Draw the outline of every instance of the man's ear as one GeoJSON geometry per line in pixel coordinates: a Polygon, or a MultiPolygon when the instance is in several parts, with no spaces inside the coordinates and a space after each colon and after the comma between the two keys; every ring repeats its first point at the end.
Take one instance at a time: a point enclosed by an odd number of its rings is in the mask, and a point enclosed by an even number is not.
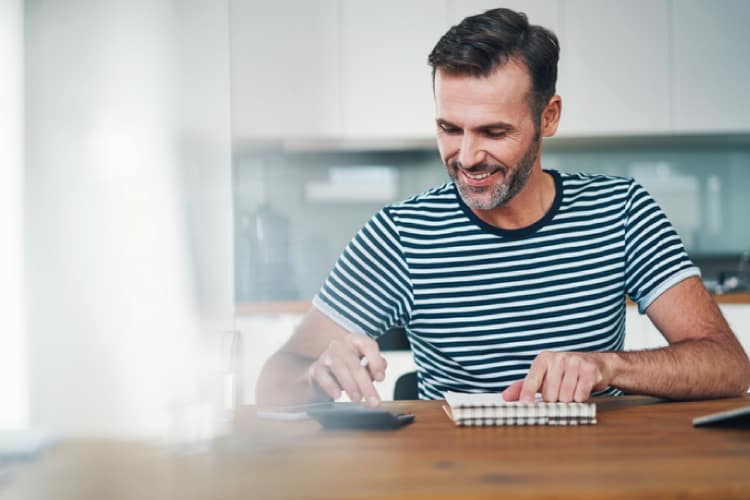
{"type": "Polygon", "coordinates": [[[558,127],[561,115],[562,105],[562,101],[560,95],[553,95],[550,99],[542,113],[541,120],[541,128],[542,136],[547,137],[554,136],[558,127]]]}

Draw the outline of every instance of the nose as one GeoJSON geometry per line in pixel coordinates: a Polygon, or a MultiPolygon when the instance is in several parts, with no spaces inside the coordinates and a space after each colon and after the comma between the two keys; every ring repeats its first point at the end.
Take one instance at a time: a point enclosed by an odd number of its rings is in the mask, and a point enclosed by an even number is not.
{"type": "Polygon", "coordinates": [[[481,147],[480,141],[476,137],[469,133],[464,133],[460,146],[460,149],[458,155],[458,160],[464,168],[470,168],[484,161],[484,152],[481,147]]]}

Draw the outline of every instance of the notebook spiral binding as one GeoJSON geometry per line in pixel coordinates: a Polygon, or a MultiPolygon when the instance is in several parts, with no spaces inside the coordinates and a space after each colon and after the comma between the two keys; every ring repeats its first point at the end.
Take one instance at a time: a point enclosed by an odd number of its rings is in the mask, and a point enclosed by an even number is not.
{"type": "Polygon", "coordinates": [[[540,425],[563,426],[592,425],[597,423],[596,412],[596,405],[589,403],[561,403],[536,402],[532,403],[514,403],[483,405],[459,405],[446,410],[457,426],[527,426],[540,425]]]}

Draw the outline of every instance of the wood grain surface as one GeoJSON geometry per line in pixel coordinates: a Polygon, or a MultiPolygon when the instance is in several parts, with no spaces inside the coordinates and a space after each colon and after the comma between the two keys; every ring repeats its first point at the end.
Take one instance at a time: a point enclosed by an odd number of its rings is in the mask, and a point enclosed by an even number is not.
{"type": "Polygon", "coordinates": [[[443,412],[441,401],[413,401],[386,403],[388,409],[416,413],[416,423],[394,431],[325,431],[315,422],[275,422],[256,419],[253,408],[242,408],[234,431],[205,449],[182,454],[156,444],[102,440],[65,442],[47,451],[39,460],[13,468],[11,477],[0,484],[0,498],[20,499],[128,499],[353,498],[750,498],[750,429],[692,428],[693,417],[750,404],[748,397],[694,402],[663,402],[646,397],[597,398],[599,424],[576,427],[512,427],[456,428],[443,412]]]}

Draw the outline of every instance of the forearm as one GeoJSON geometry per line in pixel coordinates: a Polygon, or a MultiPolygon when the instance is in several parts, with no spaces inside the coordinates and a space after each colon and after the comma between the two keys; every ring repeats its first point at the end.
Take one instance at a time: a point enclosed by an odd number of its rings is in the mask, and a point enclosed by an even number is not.
{"type": "Polygon", "coordinates": [[[642,351],[603,353],[606,358],[605,363],[612,368],[611,385],[630,393],[646,394],[674,399],[694,399],[735,396],[739,395],[747,391],[750,380],[750,364],[744,351],[732,334],[732,338],[686,340],[663,348],[642,351]]]}
{"type": "Polygon", "coordinates": [[[282,406],[331,400],[327,395],[311,383],[308,372],[314,360],[283,351],[275,354],[267,361],[262,370],[256,386],[256,402],[261,406],[282,406]]]}
{"type": "Polygon", "coordinates": [[[281,406],[333,400],[339,398],[344,391],[352,401],[358,402],[363,398],[369,406],[377,406],[380,400],[372,381],[383,381],[387,363],[381,354],[377,343],[366,335],[352,334],[313,307],[303,319],[285,345],[267,361],[263,368],[256,387],[256,401],[263,406],[281,406]]]}

